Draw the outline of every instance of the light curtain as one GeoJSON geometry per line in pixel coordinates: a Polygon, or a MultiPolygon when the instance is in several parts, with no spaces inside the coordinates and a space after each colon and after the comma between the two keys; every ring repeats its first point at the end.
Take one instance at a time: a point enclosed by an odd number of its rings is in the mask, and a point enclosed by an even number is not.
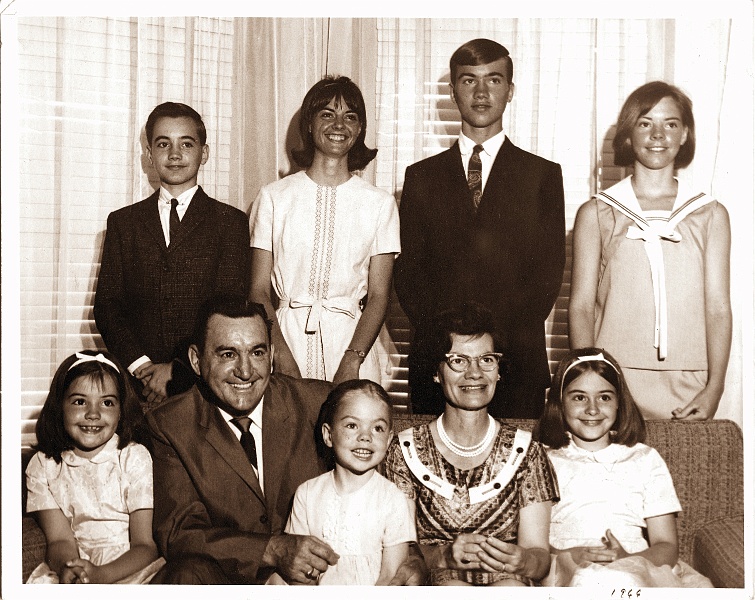
{"type": "MultiPolygon", "coordinates": [[[[260,187],[289,172],[288,152],[296,144],[292,121],[307,89],[323,75],[334,38],[345,55],[350,55],[351,44],[360,40],[359,27],[344,23],[329,33],[329,19],[252,19],[201,17],[16,17],[7,14],[3,16],[3,67],[18,79],[17,113],[4,112],[4,153],[17,152],[17,196],[4,195],[3,204],[18,202],[17,230],[4,229],[4,240],[19,240],[14,253],[3,253],[4,273],[13,272],[18,281],[4,279],[5,309],[13,289],[18,291],[19,353],[4,344],[6,393],[21,394],[22,444],[34,443],[33,426],[58,363],[80,348],[104,348],[93,321],[92,307],[108,213],[149,196],[158,183],[145,155],[144,122],[155,105],[168,100],[187,103],[202,113],[208,133],[209,159],[200,171],[199,182],[210,195],[247,211],[260,187]]],[[[350,68],[337,51],[330,60],[350,68]]]]}
{"type": "MultiPolygon", "coordinates": [[[[199,17],[17,17],[5,14],[2,21],[4,98],[10,81],[18,81],[18,97],[3,102],[3,155],[14,155],[18,178],[11,186],[7,168],[3,178],[3,275],[4,315],[17,306],[18,323],[4,322],[4,332],[20,331],[19,353],[4,340],[4,391],[15,396],[18,375],[24,444],[33,441],[33,425],[57,364],[76,349],[102,347],[91,313],[107,214],[147,196],[156,184],[144,155],[144,123],[153,106],[166,100],[185,101],[205,116],[211,157],[198,179],[209,194],[247,211],[260,187],[291,171],[290,149],[296,145],[295,118],[305,91],[326,72],[351,76],[364,92],[368,110],[368,144],[380,151],[364,176],[399,197],[406,165],[448,147],[458,132],[458,114],[448,98],[448,57],[460,43],[482,35],[502,41],[514,55],[516,94],[505,116],[505,130],[519,146],[562,163],[566,183],[568,231],[577,207],[598,187],[619,176],[603,151],[614,119],[627,93],[649,78],[668,78],[689,92],[695,102],[699,144],[697,160],[679,176],[691,178],[728,205],[734,231],[733,272],[747,275],[733,278],[735,337],[725,397],[719,414],[742,422],[743,383],[751,390],[752,351],[752,139],[741,131],[752,132],[751,24],[746,19],[677,21],[566,19],[278,19],[199,17]]],[[[547,326],[553,361],[566,344],[567,271],[563,293],[547,326]]],[[[394,326],[394,337],[402,337],[401,323],[394,326]]]]}
{"type": "Polygon", "coordinates": [[[378,22],[378,148],[376,184],[400,195],[405,167],[450,146],[459,134],[459,114],[448,97],[449,57],[460,44],[480,36],[495,39],[507,47],[513,57],[515,95],[504,116],[504,130],[516,145],[562,164],[566,198],[567,262],[562,291],[546,327],[552,371],[568,345],[567,312],[571,264],[571,232],[577,208],[598,189],[604,189],[625,176],[624,170],[613,166],[610,142],[616,117],[628,93],[647,81],[661,78],[682,87],[694,100],[699,146],[694,163],[678,175],[722,200],[730,211],[733,225],[732,272],[745,272],[748,277],[735,279],[732,288],[735,332],[726,388],[717,416],[742,423],[744,389],[752,389],[750,381],[743,386],[743,357],[752,357],[752,160],[752,79],[747,67],[752,55],[752,21],[745,18],[678,20],[621,19],[417,19],[385,18],[378,22]]]}

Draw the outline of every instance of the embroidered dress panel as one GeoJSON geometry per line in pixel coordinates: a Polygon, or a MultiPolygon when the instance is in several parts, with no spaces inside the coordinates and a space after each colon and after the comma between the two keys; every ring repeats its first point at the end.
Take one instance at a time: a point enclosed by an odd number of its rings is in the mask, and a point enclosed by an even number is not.
{"type": "MultiPolygon", "coordinates": [[[[398,213],[395,199],[389,194],[372,186],[357,176],[334,188],[319,186],[302,171],[263,187],[252,208],[252,246],[273,253],[272,285],[280,301],[276,312],[282,332],[304,376],[331,380],[351,340],[361,314],[358,301],[366,296],[370,258],[376,254],[397,253],[400,249],[398,213]]],[[[380,359],[388,354],[378,340],[360,368],[360,376],[380,382],[386,366],[380,359]]]]}

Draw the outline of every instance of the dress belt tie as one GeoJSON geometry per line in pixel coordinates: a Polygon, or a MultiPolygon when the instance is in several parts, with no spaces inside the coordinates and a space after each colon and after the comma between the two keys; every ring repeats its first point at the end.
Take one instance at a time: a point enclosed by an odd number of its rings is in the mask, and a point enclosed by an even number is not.
{"type": "Polygon", "coordinates": [[[354,319],[358,310],[358,300],[347,297],[338,297],[334,298],[329,298],[305,299],[299,300],[287,298],[281,298],[281,303],[286,304],[293,309],[306,308],[310,309],[305,328],[305,333],[316,333],[319,329],[322,312],[324,310],[347,315],[354,319]]]}

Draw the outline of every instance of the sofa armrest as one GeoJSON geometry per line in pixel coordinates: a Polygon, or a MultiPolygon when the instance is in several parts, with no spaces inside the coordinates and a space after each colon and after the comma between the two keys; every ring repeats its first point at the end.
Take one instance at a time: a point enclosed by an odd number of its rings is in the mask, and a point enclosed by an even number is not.
{"type": "Polygon", "coordinates": [[[726,517],[709,522],[695,532],[693,550],[693,567],[711,580],[715,587],[730,588],[744,588],[744,517],[741,515],[736,517],[726,517]]]}
{"type": "Polygon", "coordinates": [[[34,518],[28,515],[23,517],[22,522],[22,574],[23,582],[25,583],[34,569],[45,560],[46,554],[46,537],[34,518]]]}

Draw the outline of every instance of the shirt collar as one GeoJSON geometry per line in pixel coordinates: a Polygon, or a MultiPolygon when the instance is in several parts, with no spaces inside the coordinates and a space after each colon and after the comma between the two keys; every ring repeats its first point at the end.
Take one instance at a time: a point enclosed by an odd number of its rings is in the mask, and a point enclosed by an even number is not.
{"type": "MultiPolygon", "coordinates": [[[[482,145],[485,153],[491,157],[495,157],[505,141],[505,133],[502,129],[502,131],[485,141],[482,145]]],[[[469,138],[462,132],[459,133],[459,147],[462,156],[467,157],[472,155],[476,143],[469,138]]]]}
{"type": "MultiPolygon", "coordinates": [[[[262,430],[262,415],[264,399],[264,395],[253,410],[248,416],[253,421],[251,422],[262,430]]],[[[230,421],[235,417],[231,415],[218,406],[218,409],[225,420],[227,422],[230,424],[230,421]]]]}
{"type": "MultiPolygon", "coordinates": [[[[199,186],[197,184],[191,188],[185,191],[178,196],[176,198],[181,206],[189,203],[193,197],[199,186]]],[[[174,198],[165,188],[161,186],[159,196],[160,201],[166,203],[170,205],[172,197],[174,198]]]]}
{"type": "Polygon", "coordinates": [[[79,466],[87,464],[99,464],[104,463],[111,459],[113,455],[117,453],[118,449],[119,439],[118,433],[113,435],[99,452],[94,456],[90,458],[81,457],[72,450],[66,450],[61,453],[61,457],[64,462],[70,466],[79,466]]]}

